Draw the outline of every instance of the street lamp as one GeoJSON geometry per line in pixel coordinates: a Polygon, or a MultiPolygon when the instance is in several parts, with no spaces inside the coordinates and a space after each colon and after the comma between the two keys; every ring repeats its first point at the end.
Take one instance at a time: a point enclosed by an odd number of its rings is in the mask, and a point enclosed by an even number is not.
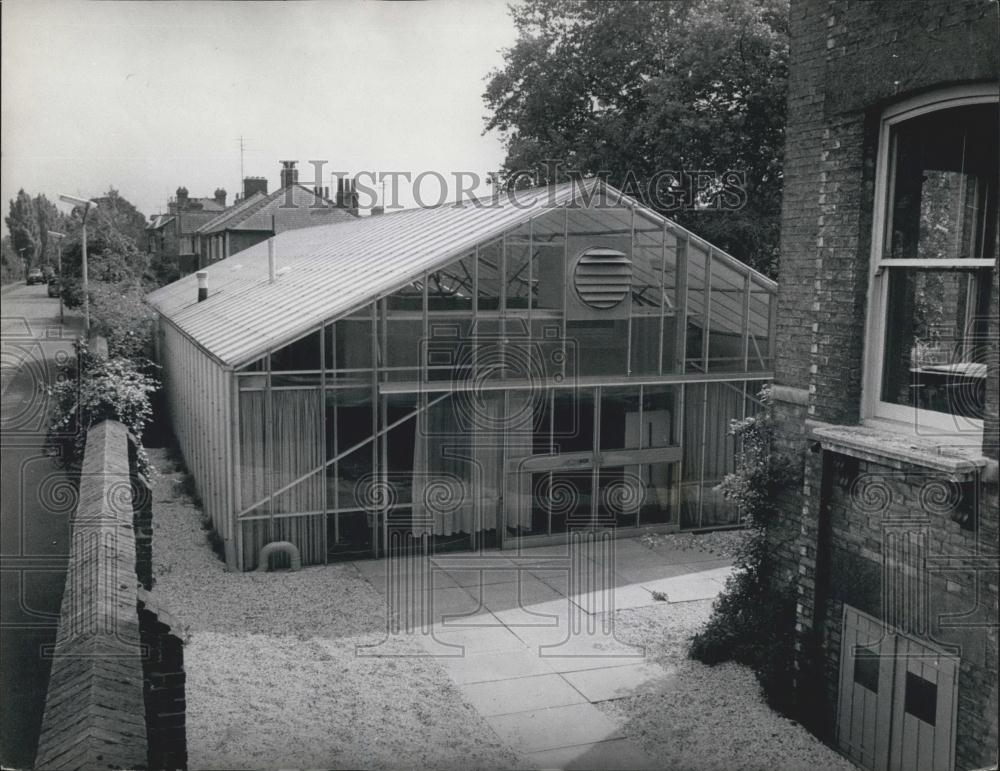
{"type": "Polygon", "coordinates": [[[60,323],[64,323],[64,311],[62,290],[63,282],[61,267],[61,246],[57,242],[65,237],[64,233],[49,230],[47,234],[50,239],[55,239],[57,243],[57,273],[59,284],[59,296],[60,318],[60,323]]]}
{"type": "Polygon", "coordinates": [[[59,199],[75,207],[83,206],[82,229],[82,254],[81,263],[82,271],[84,318],[85,335],[89,338],[90,328],[89,303],[89,290],[87,256],[87,218],[91,206],[97,206],[95,201],[61,193],[59,199]]]}

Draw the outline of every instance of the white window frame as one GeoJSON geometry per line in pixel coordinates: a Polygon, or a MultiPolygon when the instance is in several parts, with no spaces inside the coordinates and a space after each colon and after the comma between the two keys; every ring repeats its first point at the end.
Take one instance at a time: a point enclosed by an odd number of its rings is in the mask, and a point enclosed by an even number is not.
{"type": "MultiPolygon", "coordinates": [[[[878,139],[872,232],[862,400],[862,421],[867,424],[875,424],[899,432],[936,438],[947,444],[981,445],[984,421],[920,408],[888,403],[881,400],[889,277],[891,267],[930,267],[928,260],[884,258],[889,204],[892,198],[896,158],[890,157],[892,129],[900,123],[928,113],[971,105],[997,103],[1000,98],[1000,87],[994,83],[957,87],[922,95],[898,103],[883,111],[878,139]]],[[[934,268],[995,268],[995,259],[934,259],[934,268]]]]}

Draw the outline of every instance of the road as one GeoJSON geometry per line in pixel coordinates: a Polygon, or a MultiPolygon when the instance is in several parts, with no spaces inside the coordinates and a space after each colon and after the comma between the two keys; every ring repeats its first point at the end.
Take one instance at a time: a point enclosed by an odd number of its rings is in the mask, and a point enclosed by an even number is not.
{"type": "Polygon", "coordinates": [[[72,345],[79,328],[78,317],[67,315],[68,325],[59,325],[59,300],[48,298],[45,285],[19,286],[3,290],[0,335],[0,388],[3,392],[0,418],[0,588],[0,762],[5,767],[27,767],[33,763],[51,662],[42,655],[42,647],[52,642],[64,584],[70,516],[75,505],[75,491],[66,476],[44,452],[48,403],[40,387],[54,380],[58,363],[74,356],[72,345]]]}

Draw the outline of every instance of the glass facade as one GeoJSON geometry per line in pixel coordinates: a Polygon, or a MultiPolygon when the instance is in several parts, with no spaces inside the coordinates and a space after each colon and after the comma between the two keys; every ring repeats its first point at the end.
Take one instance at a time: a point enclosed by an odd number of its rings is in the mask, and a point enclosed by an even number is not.
{"type": "Polygon", "coordinates": [[[770,369],[774,286],[731,258],[643,211],[622,206],[550,208],[401,287],[274,350],[236,372],[239,410],[238,508],[243,566],[251,569],[262,544],[279,538],[297,543],[306,562],[382,554],[391,532],[403,531],[440,549],[517,543],[520,538],[557,536],[573,528],[706,528],[738,525],[739,516],[714,488],[734,468],[735,448],[728,424],[747,415],[770,369]],[[577,265],[584,251],[593,257],[584,272],[577,265]]]}

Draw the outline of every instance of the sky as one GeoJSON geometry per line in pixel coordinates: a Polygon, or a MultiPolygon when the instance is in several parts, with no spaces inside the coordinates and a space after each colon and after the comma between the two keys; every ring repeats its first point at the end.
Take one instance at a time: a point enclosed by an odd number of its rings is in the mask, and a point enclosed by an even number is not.
{"type": "MultiPolygon", "coordinates": [[[[4,214],[19,188],[55,200],[60,192],[93,198],[113,186],[147,216],[162,211],[180,185],[192,196],[211,196],[218,186],[228,190],[230,203],[240,188],[240,136],[244,137],[243,174],[268,177],[270,191],[278,187],[279,160],[299,160],[300,180],[312,184],[315,169],[307,161],[323,159],[325,185],[331,171],[373,171],[440,172],[452,183],[448,199],[454,199],[454,171],[469,171],[482,175],[499,168],[505,154],[496,134],[482,135],[487,110],[481,98],[488,72],[502,63],[501,51],[516,39],[506,0],[395,2],[328,0],[322,2],[72,2],[65,0],[5,0],[2,4],[2,86],[0,102],[2,125],[2,193],[4,214]]],[[[441,194],[436,177],[426,176],[419,188],[422,201],[434,202],[441,194]]],[[[413,186],[401,184],[398,202],[413,205],[413,186]]]]}

